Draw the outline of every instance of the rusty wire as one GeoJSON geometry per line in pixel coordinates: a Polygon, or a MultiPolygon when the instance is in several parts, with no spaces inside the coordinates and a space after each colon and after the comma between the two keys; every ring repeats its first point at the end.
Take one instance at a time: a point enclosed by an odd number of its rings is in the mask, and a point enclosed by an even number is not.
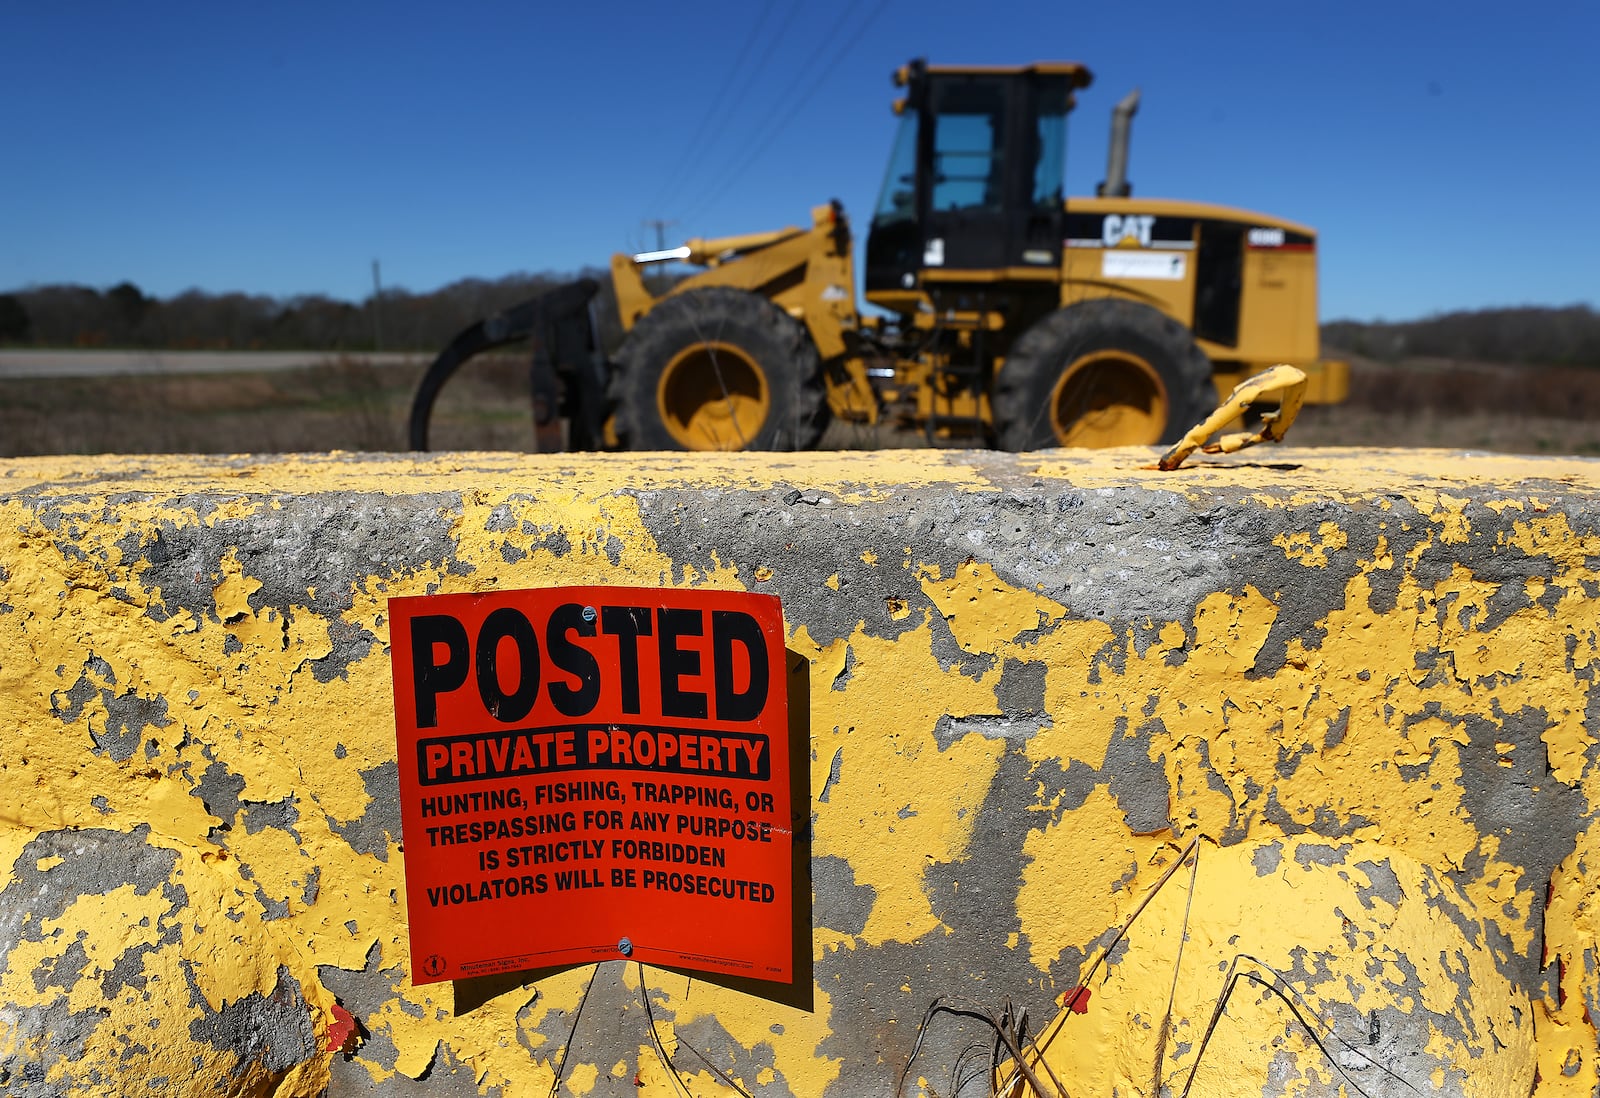
{"type": "Polygon", "coordinates": [[[969,1082],[984,1076],[984,1069],[982,1064],[973,1068],[971,1074],[964,1077],[961,1069],[969,1056],[990,1056],[989,1071],[991,1076],[998,1056],[999,1044],[997,1039],[993,1044],[993,1053],[980,1042],[973,1042],[966,1046],[957,1057],[951,1071],[951,1098],[958,1098],[969,1082]]]}
{"type": "Polygon", "coordinates": [[[559,1089],[567,1058],[572,1045],[583,1009],[600,969],[600,963],[596,963],[574,1014],[573,1021],[566,1039],[563,1044],[549,1093],[549,1098],[554,1098],[559,1089]]]}
{"type": "Polygon", "coordinates": [[[1048,1064],[1040,1061],[1058,1089],[1054,1091],[1044,1086],[1025,1059],[1023,1045],[1038,1048],[1025,1034],[1026,1015],[1016,1016],[1009,999],[1005,1001],[1000,1017],[981,1007],[958,998],[941,996],[932,1001],[919,1025],[917,1038],[897,1082],[895,1093],[897,1097],[903,1093],[904,1085],[927,1034],[928,1028],[934,1018],[944,1014],[980,1021],[987,1025],[1010,1054],[1019,1071],[1036,1093],[1044,1098],[1071,1098],[1048,1064]]]}
{"type": "MultiPolygon", "coordinates": [[[[1080,981],[1080,987],[1087,988],[1095,975],[1126,936],[1134,923],[1179,869],[1193,860],[1190,892],[1192,897],[1194,880],[1198,873],[1199,839],[1194,837],[1183,849],[1179,858],[1167,867],[1104,946],[1099,950],[1089,968],[1080,981]]],[[[1050,1067],[1044,1057],[1044,1051],[1061,1031],[1071,1011],[1066,1008],[1055,1020],[1038,1042],[1030,1041],[1029,1045],[1048,1072],[1050,1067]]],[[[1032,1087],[1034,1081],[1019,1056],[1015,1061],[1017,1069],[994,1090],[996,1095],[1014,1094],[1019,1081],[1026,1079],[1032,1087]]],[[[1187,926],[1187,912],[1186,908],[1185,934],[1187,926]]]]}
{"type": "MultiPolygon", "coordinates": [[[[668,1053],[660,1036],[650,1000],[643,963],[638,963],[638,974],[641,996],[655,1046],[677,1087],[692,1098],[688,1088],[682,1083],[678,1069],[668,1053]]],[[[686,1047],[726,1086],[736,1091],[745,1098],[753,1097],[729,1075],[716,1066],[693,1044],[679,1036],[679,1043],[686,1047]]]]}
{"type": "Polygon", "coordinates": [[[1331,1038],[1416,1094],[1422,1093],[1404,1078],[1338,1035],[1332,1027],[1322,1022],[1300,993],[1290,986],[1281,973],[1256,957],[1241,953],[1232,958],[1224,985],[1196,1053],[1195,1059],[1179,1098],[1187,1098],[1210,1040],[1226,1009],[1229,999],[1241,980],[1248,980],[1266,989],[1285,1004],[1313,1043],[1336,1072],[1363,1098],[1372,1098],[1331,1054],[1314,1024],[1307,1016],[1321,1024],[1331,1038]],[[1272,979],[1268,980],[1259,974],[1240,968],[1241,960],[1271,974],[1272,979]]]}
{"type": "MultiPolygon", "coordinates": [[[[1192,859],[1188,892],[1174,961],[1168,1001],[1158,1036],[1156,1058],[1153,1074],[1153,1094],[1161,1094],[1161,1080],[1167,1044],[1170,1036],[1173,1012],[1184,946],[1189,938],[1189,928],[1197,882],[1199,849],[1196,840],[1192,859]]],[[[1190,861],[1186,853],[1184,861],[1190,861]]]]}
{"type": "MultiPolygon", "coordinates": [[[[1321,1031],[1334,1041],[1377,1068],[1413,1093],[1421,1093],[1411,1083],[1336,1033],[1333,1028],[1322,1021],[1300,993],[1294,989],[1280,973],[1258,958],[1243,953],[1235,955],[1179,1098],[1187,1098],[1210,1041],[1240,980],[1248,980],[1265,988],[1284,1003],[1329,1064],[1362,1098],[1372,1098],[1330,1053],[1321,1031]],[[1242,960],[1271,975],[1271,980],[1239,966],[1242,960]]],[[[1198,872],[1199,840],[1195,838],[1184,849],[1181,857],[1167,868],[1098,954],[1081,982],[1085,988],[1153,899],[1184,864],[1190,865],[1190,883],[1166,1012],[1157,1041],[1157,1052],[1152,1081],[1155,1094],[1167,1091],[1162,1079],[1165,1049],[1169,1036],[1183,946],[1186,942],[1198,872]]],[[[1018,1060],[1018,1069],[995,1090],[996,1096],[1015,1092],[1018,1082],[1025,1078],[1034,1091],[1041,1093],[1033,1076],[1021,1071],[1024,1065],[1018,1060]]],[[[1028,1042],[1048,1072],[1049,1067],[1042,1050],[1059,1034],[1070,1011],[1063,1011],[1044,1038],[1043,1045],[1028,1042]]]]}

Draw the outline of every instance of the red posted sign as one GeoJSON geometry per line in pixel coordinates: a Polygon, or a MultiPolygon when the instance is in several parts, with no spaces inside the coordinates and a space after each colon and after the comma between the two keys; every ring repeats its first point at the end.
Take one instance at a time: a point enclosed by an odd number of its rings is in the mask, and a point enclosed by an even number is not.
{"type": "Polygon", "coordinates": [[[391,643],[413,981],[419,983],[620,957],[786,983],[792,978],[790,779],[783,625],[776,597],[729,592],[583,587],[390,599],[391,643]]]}

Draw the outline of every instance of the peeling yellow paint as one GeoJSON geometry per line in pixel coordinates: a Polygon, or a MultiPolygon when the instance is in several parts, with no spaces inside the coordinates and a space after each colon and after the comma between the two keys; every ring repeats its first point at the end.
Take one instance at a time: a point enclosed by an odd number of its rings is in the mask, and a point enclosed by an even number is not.
{"type": "Polygon", "coordinates": [[[574,1067],[564,1082],[565,1086],[575,1095],[581,1096],[589,1094],[593,1089],[599,1073],[595,1064],[581,1063],[574,1067]]]}
{"type": "MultiPolygon", "coordinates": [[[[980,801],[1000,753],[1000,743],[967,735],[941,751],[933,733],[941,715],[994,711],[993,680],[975,682],[954,669],[941,670],[930,655],[926,623],[910,636],[891,640],[869,636],[859,629],[848,641],[855,662],[844,690],[820,689],[812,693],[812,750],[824,775],[836,751],[841,758],[835,795],[858,813],[838,842],[818,836],[812,853],[847,858],[858,882],[873,887],[878,897],[861,937],[867,945],[913,941],[939,926],[921,882],[905,887],[907,867],[898,851],[905,848],[921,851],[925,864],[955,861],[964,851],[973,821],[972,807],[980,801]],[[897,769],[912,760],[929,771],[931,782],[917,784],[915,797],[908,802],[908,788],[895,778],[897,769]],[[908,670],[903,657],[910,652],[921,652],[922,664],[911,671],[922,688],[909,692],[894,686],[908,670]],[[894,835],[897,841],[863,849],[853,837],[861,834],[894,835]],[[873,718],[870,728],[855,722],[861,698],[872,698],[873,718]]],[[[842,668],[842,655],[835,646],[830,664],[842,668]]],[[[813,789],[821,790],[825,783],[814,770],[813,789]]]]}
{"type": "MultiPolygon", "coordinates": [[[[150,866],[170,860],[170,876],[83,893],[66,902],[61,916],[38,919],[35,931],[12,946],[0,985],[0,997],[9,1007],[0,1023],[0,1056],[42,1056],[55,1033],[30,1033],[18,1025],[18,1010],[55,1008],[95,1020],[79,1034],[87,1062],[119,1063],[125,1077],[182,1079],[187,1088],[264,1090],[279,1086],[285,1094],[313,1094],[328,1083],[327,1061],[319,1057],[276,1072],[202,1036],[218,1015],[244,995],[274,996],[284,973],[297,981],[314,1024],[325,1030],[332,1002],[301,955],[255,913],[240,879],[223,868],[209,868],[197,854],[152,833],[147,839],[129,837],[128,846],[150,851],[150,866]],[[51,976],[74,950],[81,952],[81,967],[72,975],[51,976]]],[[[17,881],[17,861],[35,833],[0,827],[0,866],[9,867],[6,883],[17,881]]],[[[61,892],[69,882],[61,866],[77,864],[68,853],[30,865],[47,882],[38,895],[45,897],[52,878],[61,892]]],[[[44,1081],[66,1082],[66,1062],[56,1061],[44,1081]]],[[[94,841],[86,835],[75,842],[80,849],[94,841]]]]}
{"type": "MultiPolygon", "coordinates": [[[[832,1031],[827,1024],[829,997],[819,990],[814,1012],[765,1003],[759,1010],[751,1010],[749,999],[740,993],[702,982],[685,985],[686,978],[660,973],[660,985],[672,993],[676,986],[685,986],[682,996],[671,996],[677,1005],[675,1027],[687,1027],[700,1018],[712,1019],[729,1032],[742,1048],[770,1055],[773,1061],[772,1076],[765,1081],[756,1076],[744,1080],[747,1089],[768,1085],[772,1078],[781,1077],[795,1094],[821,1094],[839,1073],[840,1059],[823,1054],[822,1047],[832,1031]],[[781,1041],[775,1034],[779,1028],[782,1033],[781,1041]]],[[[723,1094],[721,1085],[708,1088],[704,1093],[723,1094]]]]}
{"type": "Polygon", "coordinates": [[[1015,589],[1000,579],[991,564],[970,562],[961,567],[953,578],[941,582],[937,569],[927,570],[922,574],[922,587],[942,614],[960,646],[970,651],[991,651],[996,643],[1014,641],[1024,632],[1041,629],[1061,620],[1066,610],[1056,602],[1028,591],[1015,589]]]}
{"type": "Polygon", "coordinates": [[[1080,806],[1061,811],[1058,821],[1030,834],[1023,847],[1026,859],[1024,883],[1016,901],[1022,936],[1028,940],[1031,961],[1039,968],[1048,968],[1066,948],[1091,941],[1116,922],[1116,913],[1140,868],[1164,845],[1160,838],[1128,835],[1117,804],[1103,785],[1095,787],[1080,806]],[[1071,900],[1064,903],[1064,890],[1071,900]]]}
{"type": "Polygon", "coordinates": [[[1273,543],[1283,549],[1289,558],[1297,560],[1308,567],[1326,568],[1329,554],[1347,547],[1347,537],[1344,531],[1331,521],[1319,524],[1315,539],[1305,530],[1289,535],[1280,534],[1275,537],[1273,543]]]}
{"type": "Polygon", "coordinates": [[[1067,1009],[1040,1035],[1045,1059],[1070,1094],[1124,1094],[1149,1098],[1193,1084],[1199,1093],[1319,1094],[1340,1082],[1326,1056],[1372,1080],[1389,1076],[1413,1091],[1424,1087],[1413,1058],[1397,1059],[1369,1027],[1371,1012],[1395,1005],[1424,1029],[1424,1050],[1441,1063],[1429,1081],[1436,1089],[1485,1098],[1528,1093],[1533,1082],[1533,1027],[1527,996],[1509,986],[1474,940],[1484,932],[1468,901],[1426,867],[1394,848],[1360,842],[1340,849],[1305,838],[1220,848],[1202,842],[1193,868],[1183,866],[1157,891],[1156,875],[1172,858],[1151,862],[1119,897],[1119,922],[1134,916],[1127,938],[1088,986],[1081,1015],[1067,1009]],[[1492,1048],[1473,1048],[1469,1033],[1494,1032],[1492,1048]],[[1423,989],[1420,1002],[1400,991],[1414,982],[1423,989]],[[1307,973],[1298,958],[1315,955],[1316,971],[1307,973]],[[1207,1044],[1207,1030],[1220,1003],[1222,1012],[1207,1044]],[[1290,986],[1298,998],[1263,992],[1290,986]],[[1230,984],[1236,971],[1261,978],[1230,984]],[[1311,1044],[1308,1022],[1328,1053],[1311,1044]],[[1299,1070],[1285,1078],[1285,1059],[1299,1070]]]}

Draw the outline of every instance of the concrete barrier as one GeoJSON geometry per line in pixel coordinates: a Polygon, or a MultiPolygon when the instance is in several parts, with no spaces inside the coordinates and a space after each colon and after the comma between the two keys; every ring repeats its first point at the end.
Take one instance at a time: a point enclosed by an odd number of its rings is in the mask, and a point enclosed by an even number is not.
{"type": "Polygon", "coordinates": [[[1009,1004],[1049,1041],[1041,1085],[1073,1094],[1233,1091],[1596,1095],[1600,1001],[1600,463],[1433,453],[1268,450],[1161,475],[1146,452],[1010,455],[933,452],[726,456],[113,458],[0,461],[0,1090],[34,1095],[221,1089],[234,1094],[531,1094],[560,1084],[570,1094],[676,1094],[667,1060],[690,1093],[857,1094],[903,1093],[988,1093],[991,1033],[979,1017],[1009,1004]],[[678,974],[612,963],[548,976],[411,985],[385,606],[389,596],[594,583],[740,588],[782,596],[790,649],[810,659],[812,1011],[678,974]],[[924,1012],[941,996],[972,1014],[935,1013],[911,1062],[924,1012]]]}

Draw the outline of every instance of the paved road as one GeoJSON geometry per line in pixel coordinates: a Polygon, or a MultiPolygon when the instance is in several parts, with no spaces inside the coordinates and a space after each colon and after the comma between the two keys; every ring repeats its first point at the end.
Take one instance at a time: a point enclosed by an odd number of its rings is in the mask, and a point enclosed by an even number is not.
{"type": "MultiPolygon", "coordinates": [[[[327,352],[309,351],[287,352],[175,352],[48,350],[0,350],[0,379],[84,377],[130,375],[222,373],[287,369],[333,363],[339,356],[327,352]]],[[[427,355],[391,352],[350,356],[378,366],[420,366],[428,361],[427,355]]]]}

